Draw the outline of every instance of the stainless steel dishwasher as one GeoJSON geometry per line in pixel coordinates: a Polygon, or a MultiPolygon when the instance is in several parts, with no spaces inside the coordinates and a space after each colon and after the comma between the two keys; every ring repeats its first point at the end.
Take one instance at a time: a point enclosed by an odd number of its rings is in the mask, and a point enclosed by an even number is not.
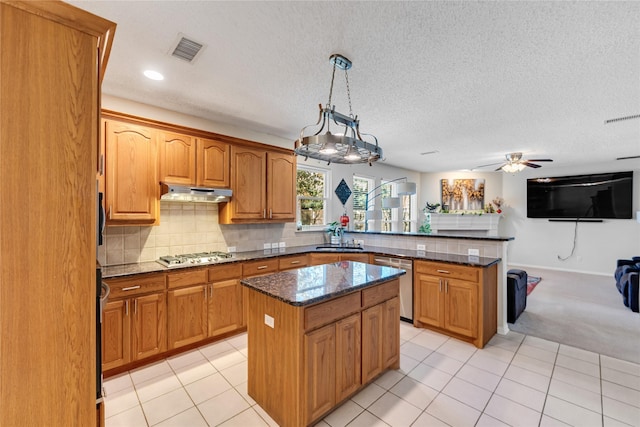
{"type": "Polygon", "coordinates": [[[405,321],[413,323],[413,278],[412,271],[413,261],[408,259],[393,257],[379,256],[375,255],[374,258],[374,264],[406,270],[406,274],[401,276],[399,280],[400,304],[400,318],[405,321]]]}

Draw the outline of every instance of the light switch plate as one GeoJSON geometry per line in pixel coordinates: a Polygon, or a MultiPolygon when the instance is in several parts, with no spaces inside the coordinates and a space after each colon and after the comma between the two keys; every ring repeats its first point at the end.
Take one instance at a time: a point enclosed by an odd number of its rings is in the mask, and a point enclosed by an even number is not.
{"type": "Polygon", "coordinates": [[[274,328],[274,318],[266,314],[264,316],[264,321],[266,325],[272,328],[274,328]]]}
{"type": "Polygon", "coordinates": [[[422,251],[424,251],[426,248],[427,247],[423,244],[417,244],[417,250],[422,251]]]}
{"type": "Polygon", "coordinates": [[[479,256],[479,249],[468,249],[468,255],[471,256],[479,256]]]}
{"type": "Polygon", "coordinates": [[[236,251],[236,247],[234,246],[229,246],[228,248],[228,252],[233,253],[237,252],[236,251]]]}
{"type": "Polygon", "coordinates": [[[264,243],[263,245],[263,249],[267,250],[271,249],[271,244],[269,243],[264,243]]]}
{"type": "Polygon", "coordinates": [[[280,248],[284,248],[286,247],[286,243],[284,242],[280,242],[278,243],[279,247],[280,248]]]}
{"type": "Polygon", "coordinates": [[[278,249],[279,246],[277,242],[275,243],[271,243],[271,248],[274,249],[278,249]]]}

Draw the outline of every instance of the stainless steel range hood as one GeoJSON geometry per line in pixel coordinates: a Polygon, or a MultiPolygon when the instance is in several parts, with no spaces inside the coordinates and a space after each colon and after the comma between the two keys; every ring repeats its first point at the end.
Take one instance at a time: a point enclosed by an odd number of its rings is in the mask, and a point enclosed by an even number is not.
{"type": "Polygon", "coordinates": [[[232,195],[232,190],[228,189],[206,188],[172,184],[167,184],[161,183],[161,201],[188,202],[215,203],[228,202],[232,195]]]}

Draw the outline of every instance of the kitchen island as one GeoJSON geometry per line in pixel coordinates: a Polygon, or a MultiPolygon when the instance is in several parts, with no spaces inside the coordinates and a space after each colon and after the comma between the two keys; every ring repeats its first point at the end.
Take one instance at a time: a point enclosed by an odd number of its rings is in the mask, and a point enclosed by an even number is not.
{"type": "Polygon", "coordinates": [[[247,310],[248,348],[248,394],[282,427],[311,425],[369,383],[386,370],[399,368],[399,278],[405,271],[389,267],[346,261],[286,271],[242,280],[242,285],[248,288],[247,310]]]}

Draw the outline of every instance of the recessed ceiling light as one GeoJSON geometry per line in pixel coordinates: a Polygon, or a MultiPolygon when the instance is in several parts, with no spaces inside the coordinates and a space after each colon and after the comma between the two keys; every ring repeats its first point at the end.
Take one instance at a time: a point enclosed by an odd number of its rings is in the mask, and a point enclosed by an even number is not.
{"type": "Polygon", "coordinates": [[[164,76],[160,73],[156,71],[150,70],[145,70],[144,73],[145,76],[150,79],[159,81],[164,79],[164,76]]]}

